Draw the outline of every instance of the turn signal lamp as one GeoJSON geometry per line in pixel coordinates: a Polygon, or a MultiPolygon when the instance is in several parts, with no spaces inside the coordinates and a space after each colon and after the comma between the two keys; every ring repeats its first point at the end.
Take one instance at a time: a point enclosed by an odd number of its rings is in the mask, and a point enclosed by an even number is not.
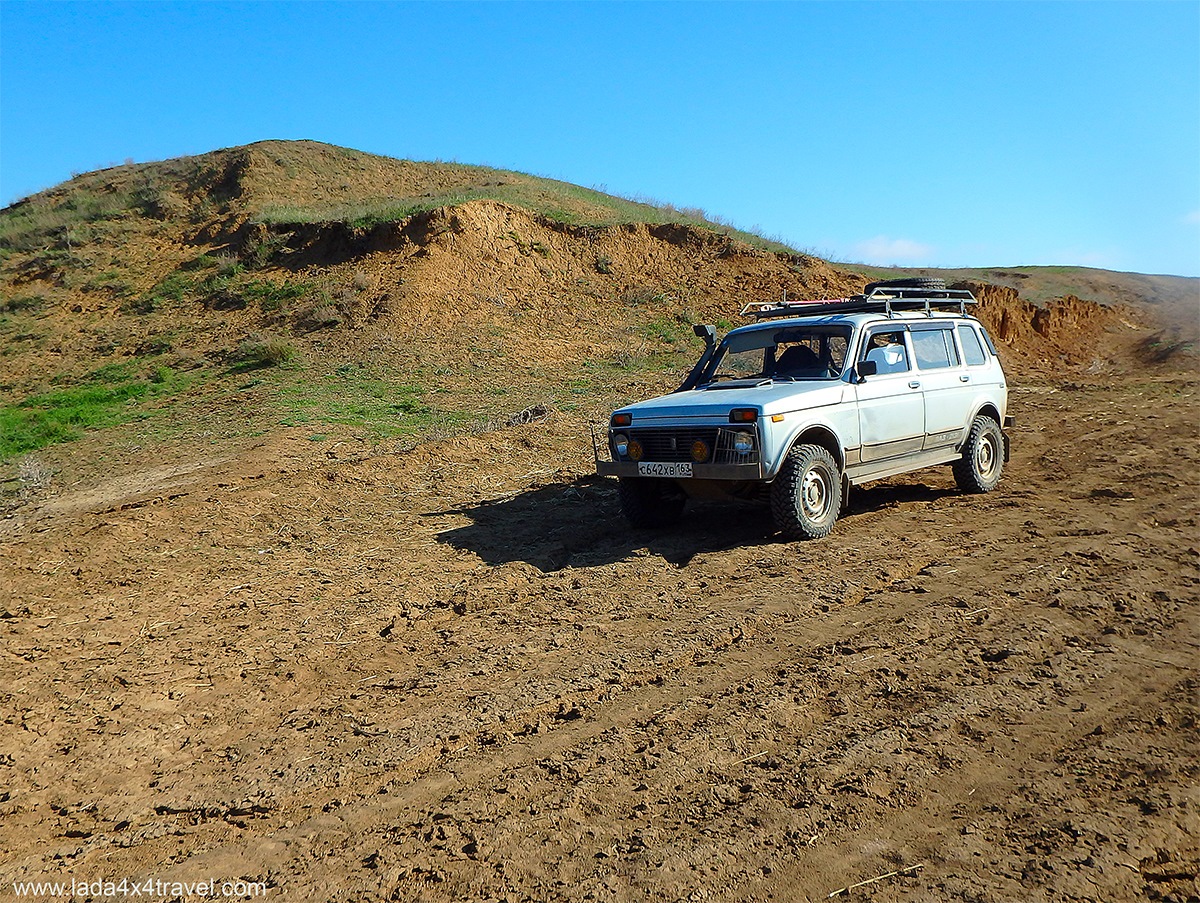
{"type": "Polygon", "coordinates": [[[632,417],[631,413],[618,413],[613,415],[611,422],[613,427],[626,427],[631,425],[632,417]]]}
{"type": "Polygon", "coordinates": [[[747,408],[735,408],[730,411],[729,416],[730,422],[737,423],[753,423],[757,422],[759,414],[757,409],[747,408]]]}

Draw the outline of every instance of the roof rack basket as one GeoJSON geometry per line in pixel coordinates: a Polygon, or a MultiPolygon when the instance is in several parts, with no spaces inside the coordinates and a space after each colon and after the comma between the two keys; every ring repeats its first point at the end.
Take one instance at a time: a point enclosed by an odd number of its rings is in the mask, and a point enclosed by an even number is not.
{"type": "Polygon", "coordinates": [[[961,315],[967,315],[966,306],[979,303],[970,290],[962,289],[939,289],[896,287],[876,287],[868,293],[845,298],[810,301],[751,302],[742,309],[741,315],[757,320],[786,317],[817,316],[874,312],[883,313],[891,319],[898,310],[923,311],[928,317],[937,312],[957,311],[961,315]]]}

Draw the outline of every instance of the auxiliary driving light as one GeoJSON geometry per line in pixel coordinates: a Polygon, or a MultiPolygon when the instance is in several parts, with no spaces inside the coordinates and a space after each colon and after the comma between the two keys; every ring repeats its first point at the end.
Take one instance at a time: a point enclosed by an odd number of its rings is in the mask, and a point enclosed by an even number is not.
{"type": "Polygon", "coordinates": [[[628,445],[628,449],[627,451],[629,458],[635,461],[639,461],[642,459],[644,452],[642,445],[636,440],[631,440],[628,445]]]}
{"type": "Polygon", "coordinates": [[[706,461],[710,455],[710,450],[707,444],[702,440],[698,439],[691,445],[691,456],[694,461],[698,463],[706,461]]]}

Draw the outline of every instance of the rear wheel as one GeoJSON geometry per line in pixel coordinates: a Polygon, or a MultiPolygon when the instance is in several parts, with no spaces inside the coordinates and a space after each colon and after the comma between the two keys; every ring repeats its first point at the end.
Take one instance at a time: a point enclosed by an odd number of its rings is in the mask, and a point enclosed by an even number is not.
{"type": "Polygon", "coordinates": [[[842,477],[835,461],[829,451],[818,445],[806,444],[795,447],[789,454],[771,488],[771,506],[776,526],[786,538],[797,540],[821,538],[831,533],[842,507],[842,477]]]}
{"type": "Polygon", "coordinates": [[[636,528],[651,528],[667,526],[676,523],[680,518],[686,502],[686,496],[673,481],[650,478],[620,478],[618,486],[618,495],[622,511],[629,524],[636,528]]]}
{"type": "Polygon", "coordinates": [[[989,492],[997,486],[1001,478],[1004,460],[1003,436],[999,425],[993,418],[981,415],[974,420],[962,450],[962,458],[952,466],[957,485],[963,492],[976,493],[989,492]]]}

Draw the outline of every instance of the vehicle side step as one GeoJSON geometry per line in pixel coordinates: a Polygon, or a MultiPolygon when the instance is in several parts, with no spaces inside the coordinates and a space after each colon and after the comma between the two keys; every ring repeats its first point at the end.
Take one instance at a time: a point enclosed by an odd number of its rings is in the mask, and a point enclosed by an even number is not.
{"type": "Polygon", "coordinates": [[[846,475],[852,485],[856,485],[921,468],[951,463],[961,458],[960,452],[952,449],[939,449],[933,451],[853,465],[846,469],[846,475]]]}

